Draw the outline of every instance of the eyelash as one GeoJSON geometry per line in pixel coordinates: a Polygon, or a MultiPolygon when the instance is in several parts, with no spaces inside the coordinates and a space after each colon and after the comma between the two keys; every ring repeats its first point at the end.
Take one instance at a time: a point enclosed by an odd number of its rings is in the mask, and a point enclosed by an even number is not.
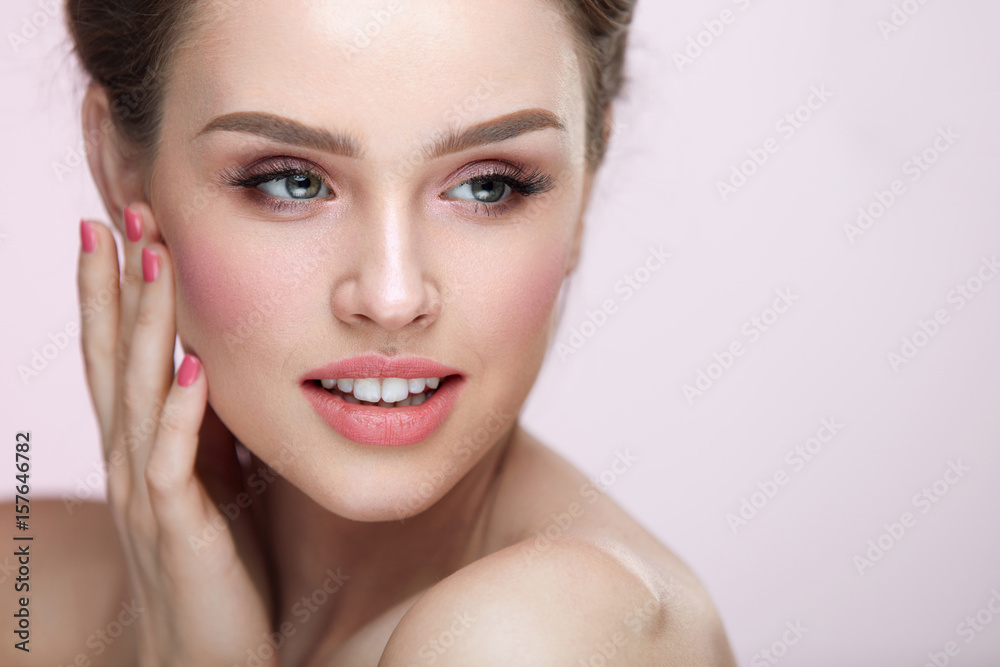
{"type": "Polygon", "coordinates": [[[256,189],[259,185],[272,181],[299,175],[317,179],[322,183],[326,182],[324,178],[314,170],[305,167],[299,162],[284,156],[271,159],[259,161],[247,167],[233,167],[224,171],[222,180],[231,186],[253,190],[252,195],[260,201],[278,212],[294,210],[309,200],[298,202],[276,198],[256,189]]]}
{"type": "MultiPolygon", "coordinates": [[[[269,160],[261,161],[248,167],[231,167],[223,173],[224,182],[233,187],[256,190],[254,196],[277,212],[293,210],[312,200],[293,201],[276,198],[256,189],[260,184],[294,176],[306,176],[317,179],[325,184],[325,180],[317,171],[308,168],[294,159],[283,156],[269,160]]],[[[554,183],[550,176],[538,169],[531,169],[520,163],[503,161],[502,166],[490,166],[449,189],[477,182],[500,181],[523,198],[546,193],[553,189],[554,183]]],[[[513,206],[512,197],[508,196],[504,201],[494,203],[461,201],[472,203],[477,214],[498,217],[502,216],[513,206]]]]}
{"type": "MultiPolygon", "coordinates": [[[[554,183],[551,177],[538,169],[529,169],[521,163],[504,162],[501,167],[490,166],[484,169],[482,173],[476,174],[464,180],[455,187],[477,182],[499,181],[505,184],[524,199],[534,195],[547,193],[553,189],[554,183]]],[[[498,203],[473,202],[477,214],[499,217],[505,214],[514,204],[510,197],[498,203]]]]}

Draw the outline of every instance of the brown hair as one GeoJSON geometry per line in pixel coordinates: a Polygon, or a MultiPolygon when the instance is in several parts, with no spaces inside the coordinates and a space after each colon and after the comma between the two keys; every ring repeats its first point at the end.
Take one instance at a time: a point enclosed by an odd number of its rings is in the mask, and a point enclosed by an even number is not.
{"type": "MultiPolygon", "coordinates": [[[[162,111],[163,86],[169,72],[171,54],[176,50],[191,24],[197,3],[193,0],[66,0],[67,20],[77,55],[89,76],[107,91],[115,124],[122,138],[147,158],[155,154],[162,111]]],[[[567,13],[575,31],[583,63],[587,98],[587,162],[593,168],[600,166],[606,152],[604,110],[619,95],[625,81],[624,66],[629,27],[637,0],[556,0],[567,13]]]]}

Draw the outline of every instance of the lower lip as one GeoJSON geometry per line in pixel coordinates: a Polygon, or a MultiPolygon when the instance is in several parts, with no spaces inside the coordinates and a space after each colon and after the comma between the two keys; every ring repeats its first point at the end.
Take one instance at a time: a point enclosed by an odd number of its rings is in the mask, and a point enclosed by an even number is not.
{"type": "Polygon", "coordinates": [[[432,396],[421,405],[389,408],[349,403],[311,381],[303,383],[302,389],[318,414],[333,428],[345,437],[357,443],[381,446],[402,446],[415,444],[424,440],[440,427],[450,413],[464,385],[464,379],[459,376],[451,376],[444,380],[432,396]]]}

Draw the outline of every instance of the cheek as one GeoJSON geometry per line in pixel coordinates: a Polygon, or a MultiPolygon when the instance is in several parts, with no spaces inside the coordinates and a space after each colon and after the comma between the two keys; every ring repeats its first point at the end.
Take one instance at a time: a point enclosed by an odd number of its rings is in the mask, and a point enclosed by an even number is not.
{"type": "Polygon", "coordinates": [[[240,271],[239,261],[202,241],[194,243],[174,243],[173,254],[177,276],[178,329],[184,338],[185,333],[191,334],[192,342],[201,338],[235,331],[252,307],[248,282],[252,280],[252,273],[240,271]]]}
{"type": "Polygon", "coordinates": [[[488,332],[489,343],[504,356],[529,354],[529,348],[534,348],[537,353],[543,353],[560,289],[565,277],[566,256],[563,248],[553,248],[547,251],[520,254],[522,261],[505,264],[504,270],[495,275],[484,285],[488,290],[480,294],[479,303],[485,306],[480,312],[485,321],[478,322],[478,331],[488,332]]]}
{"type": "Polygon", "coordinates": [[[267,349],[279,356],[286,341],[294,340],[284,328],[283,323],[302,321],[303,311],[312,295],[301,285],[290,285],[280,257],[265,255],[258,249],[214,246],[203,238],[194,243],[181,243],[176,250],[178,330],[183,340],[205,355],[217,358],[240,357],[249,350],[267,349]]]}

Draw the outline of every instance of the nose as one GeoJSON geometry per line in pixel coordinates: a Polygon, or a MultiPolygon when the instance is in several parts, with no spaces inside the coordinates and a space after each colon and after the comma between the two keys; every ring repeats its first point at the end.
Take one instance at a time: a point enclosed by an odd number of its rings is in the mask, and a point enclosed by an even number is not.
{"type": "Polygon", "coordinates": [[[346,271],[339,272],[342,277],[332,295],[334,315],[344,323],[356,327],[370,324],[390,332],[413,332],[427,327],[439,317],[443,303],[440,291],[427,274],[429,258],[425,256],[425,244],[420,244],[414,229],[416,222],[402,208],[385,205],[378,214],[352,224],[354,230],[351,255],[344,257],[346,271]]]}

